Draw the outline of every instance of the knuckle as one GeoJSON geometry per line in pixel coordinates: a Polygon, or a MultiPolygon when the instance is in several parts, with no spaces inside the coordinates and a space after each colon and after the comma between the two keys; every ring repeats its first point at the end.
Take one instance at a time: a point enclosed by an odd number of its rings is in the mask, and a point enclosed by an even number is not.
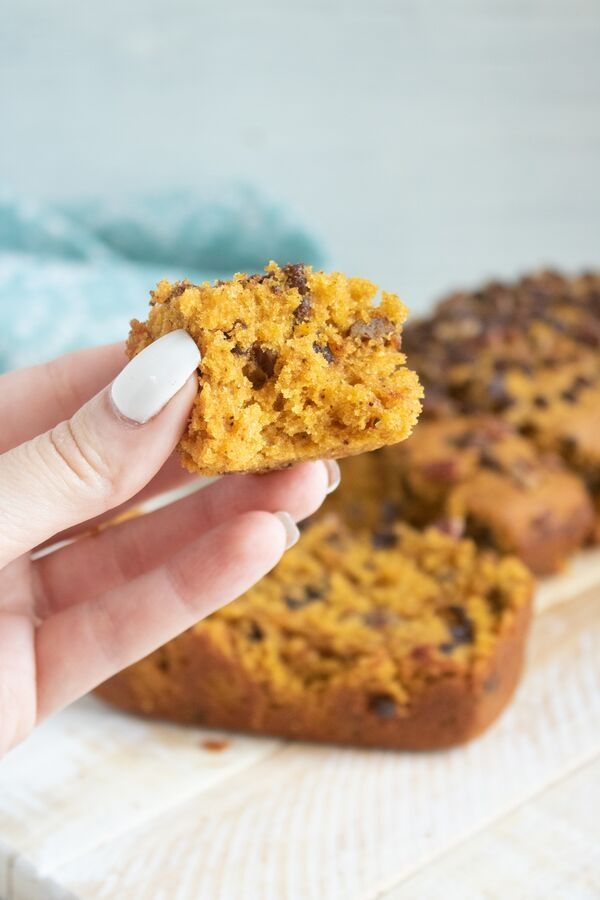
{"type": "Polygon", "coordinates": [[[93,639],[103,658],[111,664],[116,663],[120,664],[123,657],[123,620],[117,607],[111,602],[111,597],[100,597],[95,603],[90,606],[91,628],[93,639]]]}
{"type": "Polygon", "coordinates": [[[14,685],[9,686],[8,677],[4,679],[0,670],[0,757],[19,744],[32,730],[35,724],[35,701],[33,697],[29,697],[27,691],[26,700],[14,689],[14,685]]]}
{"type": "Polygon", "coordinates": [[[147,552],[143,543],[137,535],[135,528],[126,528],[124,532],[118,528],[109,528],[105,531],[106,539],[108,544],[107,555],[112,559],[115,570],[121,582],[127,582],[146,569],[147,552]]]}
{"type": "Polygon", "coordinates": [[[48,434],[48,442],[43,442],[48,456],[47,461],[54,474],[61,476],[66,487],[79,493],[91,494],[97,497],[109,497],[114,491],[115,484],[110,468],[101,451],[95,448],[84,432],[68,419],[54,427],[48,434]]]}
{"type": "Polygon", "coordinates": [[[185,568],[177,557],[174,557],[165,564],[164,570],[172,594],[185,612],[193,617],[196,615],[197,597],[196,592],[191,591],[186,577],[185,568]]]}

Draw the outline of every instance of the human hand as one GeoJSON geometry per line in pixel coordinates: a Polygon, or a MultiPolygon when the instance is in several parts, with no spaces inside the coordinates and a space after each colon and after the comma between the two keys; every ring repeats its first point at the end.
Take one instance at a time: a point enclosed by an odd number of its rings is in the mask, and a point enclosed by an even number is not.
{"type": "Polygon", "coordinates": [[[49,363],[0,376],[0,755],[24,738],[35,724],[244,592],[274,566],[298,535],[295,522],[313,512],[339,480],[336,463],[310,463],[266,475],[230,476],[155,512],[98,530],[95,526],[148,497],[192,479],[172,457],[197,391],[198,349],[185,332],[176,332],[152,344],[124,368],[122,344],[73,353],[49,363]],[[74,541],[42,557],[34,552],[40,545],[66,537],[74,541]]]}

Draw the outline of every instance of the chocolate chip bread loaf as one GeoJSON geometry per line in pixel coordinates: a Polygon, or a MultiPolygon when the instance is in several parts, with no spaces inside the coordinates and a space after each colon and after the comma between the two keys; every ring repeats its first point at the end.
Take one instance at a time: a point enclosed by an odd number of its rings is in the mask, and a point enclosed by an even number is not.
{"type": "Polygon", "coordinates": [[[404,348],[426,387],[425,416],[443,418],[458,414],[491,413],[512,424],[541,450],[561,455],[567,467],[583,481],[594,505],[600,509],[600,273],[567,278],[551,271],[525,277],[514,284],[490,283],[479,291],[458,293],[441,302],[430,317],[405,329],[404,348]]]}
{"type": "Polygon", "coordinates": [[[477,417],[455,417],[450,419],[421,423],[405,447],[385,448],[383,463],[396,472],[404,498],[403,514],[416,525],[436,523],[440,528],[471,536],[481,546],[491,546],[503,552],[514,553],[537,574],[547,574],[559,570],[569,556],[585,542],[592,530],[594,513],[591,501],[581,480],[566,468],[558,456],[540,452],[532,442],[519,435],[511,425],[497,418],[477,417]]]}
{"type": "Polygon", "coordinates": [[[266,470],[309,459],[347,456],[404,440],[410,433],[418,417],[422,392],[416,375],[405,367],[399,343],[406,309],[395,295],[383,293],[375,307],[377,288],[366,280],[313,271],[310,266],[269,264],[262,275],[237,275],[232,281],[200,284],[161,282],[153,293],[147,322],[132,321],[127,351],[132,356],[165,333],[183,328],[196,340],[202,355],[199,389],[187,430],[180,442],[181,461],[191,471],[205,475],[266,470]]]}
{"type": "Polygon", "coordinates": [[[496,718],[512,694],[519,678],[530,611],[532,578],[518,560],[478,550],[471,541],[456,540],[433,529],[421,534],[405,526],[390,527],[385,546],[374,547],[368,535],[350,534],[335,516],[328,516],[307,529],[298,545],[288,552],[273,572],[243,596],[100,687],[102,697],[125,709],[173,720],[301,739],[390,748],[433,749],[460,743],[480,733],[496,718]]]}

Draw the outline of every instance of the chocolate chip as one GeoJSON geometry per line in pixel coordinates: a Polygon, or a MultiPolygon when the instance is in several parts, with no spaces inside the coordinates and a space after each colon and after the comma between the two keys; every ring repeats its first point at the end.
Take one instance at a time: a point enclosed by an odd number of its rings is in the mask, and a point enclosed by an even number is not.
{"type": "Polygon", "coordinates": [[[397,327],[388,318],[381,316],[375,316],[368,321],[370,322],[358,321],[354,322],[350,327],[348,333],[350,337],[362,340],[379,340],[395,332],[397,327]]]}
{"type": "Polygon", "coordinates": [[[249,641],[254,642],[258,642],[262,641],[264,637],[264,633],[258,624],[254,622],[251,622],[247,633],[247,637],[249,641]]]}
{"type": "Polygon", "coordinates": [[[494,370],[499,373],[504,373],[512,371],[518,371],[525,375],[531,375],[533,371],[532,363],[525,360],[516,358],[496,357],[493,361],[494,370]]]}
{"type": "Polygon", "coordinates": [[[274,276],[274,272],[268,272],[264,273],[253,274],[245,278],[242,283],[247,284],[262,284],[267,281],[272,280],[274,276]]]}
{"type": "Polygon", "coordinates": [[[487,595],[487,601],[492,611],[496,614],[498,614],[502,612],[506,604],[506,599],[502,590],[498,587],[494,585],[487,595]]]}
{"type": "Polygon", "coordinates": [[[473,447],[478,448],[483,448],[488,446],[493,442],[493,438],[489,435],[479,430],[476,431],[470,430],[457,435],[448,437],[446,442],[457,448],[462,449],[473,447]]]}
{"type": "Polygon", "coordinates": [[[401,510],[400,505],[397,501],[386,499],[386,500],[381,501],[379,508],[379,517],[382,525],[389,525],[394,523],[400,515],[401,510]]]}
{"type": "Polygon", "coordinates": [[[455,604],[448,607],[443,611],[451,636],[451,641],[441,644],[439,649],[443,653],[450,653],[456,646],[472,643],[475,635],[473,624],[467,615],[463,607],[455,604]]]}
{"type": "Polygon", "coordinates": [[[255,342],[247,352],[248,357],[248,361],[243,368],[243,373],[250,381],[255,390],[261,389],[273,375],[278,356],[277,351],[264,347],[255,342]]]}
{"type": "Polygon", "coordinates": [[[190,287],[191,287],[191,283],[187,280],[183,280],[173,285],[168,297],[166,298],[166,302],[176,298],[182,294],[190,287]]]}
{"type": "Polygon", "coordinates": [[[229,340],[233,335],[234,330],[237,325],[241,326],[243,329],[247,329],[247,325],[244,321],[240,319],[236,319],[233,323],[230,329],[223,331],[223,335],[229,340]]]}
{"type": "Polygon", "coordinates": [[[380,718],[387,719],[394,717],[396,710],[396,704],[394,698],[388,695],[382,694],[370,696],[368,706],[369,710],[380,718]]]}
{"type": "Polygon", "coordinates": [[[493,529],[487,524],[468,516],[466,526],[466,532],[477,544],[483,547],[493,547],[495,544],[495,535],[493,529]]]}
{"type": "Polygon", "coordinates": [[[577,450],[578,446],[578,442],[576,438],[570,435],[566,435],[561,440],[561,447],[563,452],[567,454],[571,454],[577,450]]]}
{"type": "Polygon", "coordinates": [[[482,449],[479,458],[481,466],[490,470],[499,472],[503,472],[503,466],[499,458],[492,452],[488,449],[482,449]]]}
{"type": "Polygon", "coordinates": [[[290,610],[296,610],[304,607],[312,603],[322,600],[324,595],[321,589],[311,586],[307,586],[304,588],[303,597],[297,597],[289,595],[284,597],[284,601],[290,610]]]}
{"type": "Polygon", "coordinates": [[[253,350],[253,354],[256,365],[260,367],[267,377],[271,377],[273,374],[278,355],[277,351],[268,348],[264,348],[260,346],[254,345],[253,350]]]}
{"type": "Polygon", "coordinates": [[[309,297],[304,295],[300,303],[293,312],[293,316],[297,324],[309,320],[312,309],[312,305],[309,297]]]}
{"type": "Polygon", "coordinates": [[[573,404],[577,401],[577,392],[571,388],[570,390],[566,390],[562,391],[560,396],[562,400],[568,403],[573,404]]]}
{"type": "Polygon", "coordinates": [[[284,602],[289,609],[294,610],[301,608],[305,605],[305,600],[287,595],[283,597],[284,602]]]}
{"type": "Polygon", "coordinates": [[[373,547],[377,549],[387,549],[395,547],[398,542],[398,536],[392,531],[387,531],[379,530],[372,533],[372,538],[371,538],[373,547]]]}
{"type": "Polygon", "coordinates": [[[548,408],[549,404],[548,400],[545,396],[541,395],[536,395],[533,399],[533,403],[537,408],[544,409],[548,408]]]}
{"type": "Polygon", "coordinates": [[[492,376],[488,383],[488,392],[491,402],[491,407],[494,411],[499,412],[504,411],[514,404],[514,399],[510,394],[508,390],[505,377],[501,374],[497,373],[492,376]]]}
{"type": "Polygon", "coordinates": [[[313,350],[317,353],[321,353],[330,365],[334,360],[334,356],[332,352],[327,344],[319,344],[315,342],[313,345],[313,350]]]}
{"type": "Polygon", "coordinates": [[[301,295],[305,295],[309,293],[309,288],[307,282],[304,264],[290,264],[283,266],[281,270],[285,277],[287,287],[296,289],[301,295]]]}
{"type": "Polygon", "coordinates": [[[281,268],[285,278],[287,287],[298,291],[302,298],[300,303],[293,312],[293,316],[296,323],[300,323],[306,321],[310,318],[312,307],[309,288],[306,277],[305,268],[303,264],[289,264],[281,268]]]}
{"type": "Polygon", "coordinates": [[[586,387],[590,387],[592,385],[592,381],[590,378],[580,375],[578,375],[575,380],[573,386],[574,389],[578,390],[586,387]]]}

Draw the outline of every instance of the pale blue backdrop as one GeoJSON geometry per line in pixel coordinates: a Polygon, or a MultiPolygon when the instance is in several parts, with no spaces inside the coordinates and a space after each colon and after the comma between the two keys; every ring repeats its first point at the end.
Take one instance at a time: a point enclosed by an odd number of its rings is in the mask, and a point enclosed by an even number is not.
{"type": "Polygon", "coordinates": [[[64,202],[91,195],[122,202],[131,191],[202,193],[207,186],[251,184],[263,201],[306,228],[329,263],[399,291],[414,309],[424,309],[439,292],[492,275],[508,276],[543,263],[575,268],[600,264],[600,3],[596,0],[224,0],[107,0],[85,3],[78,0],[10,0],[0,6],[0,181],[18,195],[64,202]]]}

